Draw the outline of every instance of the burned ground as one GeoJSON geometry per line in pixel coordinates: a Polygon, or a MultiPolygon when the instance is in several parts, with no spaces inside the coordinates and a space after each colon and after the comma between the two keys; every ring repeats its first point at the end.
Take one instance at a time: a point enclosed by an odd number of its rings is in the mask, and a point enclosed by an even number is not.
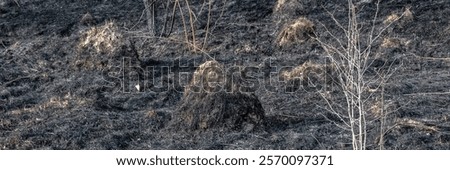
{"type": "MultiPolygon", "coordinates": [[[[211,9],[212,22],[206,50],[194,52],[186,48],[182,26],[177,18],[171,37],[153,37],[148,31],[142,1],[111,0],[107,1],[43,0],[2,0],[0,6],[0,149],[351,149],[351,138],[349,132],[336,127],[331,116],[326,118],[321,97],[311,90],[297,90],[287,93],[281,81],[266,87],[272,67],[296,67],[312,61],[320,61],[325,54],[318,44],[312,39],[287,47],[279,47],[277,43],[278,34],[284,26],[301,17],[307,18],[316,25],[317,32],[324,32],[321,23],[333,30],[339,30],[325,9],[333,13],[339,21],[345,22],[346,12],[346,3],[342,1],[286,1],[285,6],[278,8],[278,1],[237,0],[215,1],[211,9]],[[262,88],[250,89],[252,95],[259,100],[264,112],[264,127],[258,130],[218,128],[188,131],[179,131],[171,127],[179,109],[189,105],[189,101],[184,101],[184,86],[188,84],[197,66],[213,58],[227,68],[249,67],[258,70],[257,77],[262,88]],[[113,45],[103,41],[90,41],[90,36],[114,39],[113,45]],[[154,77],[155,84],[137,82],[143,77],[154,77]],[[174,79],[182,71],[190,74],[174,79]],[[148,69],[157,69],[148,76],[148,69]],[[137,83],[142,87],[136,90],[137,83]]],[[[404,0],[382,1],[377,25],[382,26],[384,20],[394,13],[401,14],[409,8],[412,15],[410,19],[394,24],[383,37],[387,41],[380,41],[376,53],[380,54],[373,64],[374,69],[385,63],[392,63],[397,69],[393,77],[387,82],[385,98],[392,113],[387,117],[389,128],[385,135],[384,149],[450,149],[450,18],[450,3],[445,0],[432,1],[404,0]]],[[[359,3],[358,7],[363,24],[370,24],[375,10],[375,3],[359,3]]],[[[368,149],[379,149],[378,129],[372,127],[369,131],[368,149]]],[[[198,37],[205,37],[205,13],[200,13],[196,25],[198,37]]],[[[192,1],[192,9],[200,11],[203,1],[192,1]]]]}

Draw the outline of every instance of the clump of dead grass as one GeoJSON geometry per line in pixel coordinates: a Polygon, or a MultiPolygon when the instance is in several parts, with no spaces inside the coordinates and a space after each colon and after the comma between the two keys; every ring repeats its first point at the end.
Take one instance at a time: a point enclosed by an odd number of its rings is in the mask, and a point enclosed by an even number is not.
{"type": "Polygon", "coordinates": [[[294,85],[292,86],[289,91],[296,90],[302,85],[305,86],[302,88],[315,88],[332,87],[335,83],[339,81],[336,71],[332,65],[322,64],[309,61],[303,64],[296,67],[290,70],[285,71],[280,74],[280,80],[284,81],[290,85],[294,85]]]}
{"type": "Polygon", "coordinates": [[[110,21],[101,26],[96,26],[91,28],[85,32],[84,32],[78,47],[82,50],[94,50],[96,53],[101,54],[111,54],[117,51],[121,45],[123,37],[115,23],[110,21]]]}
{"type": "Polygon", "coordinates": [[[386,37],[385,37],[381,43],[381,47],[384,48],[403,48],[411,45],[412,42],[413,41],[405,38],[386,37]]]}
{"type": "Polygon", "coordinates": [[[388,38],[384,38],[382,42],[381,47],[386,48],[399,48],[401,45],[401,40],[396,38],[392,38],[386,37],[388,38]]]}
{"type": "Polygon", "coordinates": [[[387,26],[388,25],[392,25],[390,24],[396,23],[397,26],[403,27],[408,23],[412,22],[414,18],[413,14],[410,9],[411,8],[407,8],[401,15],[394,13],[386,17],[386,18],[383,22],[383,24],[387,26]]]}
{"type": "Polygon", "coordinates": [[[306,41],[311,38],[314,34],[315,27],[314,23],[306,18],[302,17],[300,17],[289,24],[283,27],[279,34],[277,38],[277,45],[280,46],[285,46],[290,45],[296,43],[302,43],[306,41]]]}
{"type": "MultiPolygon", "coordinates": [[[[214,60],[212,60],[204,63],[200,65],[194,73],[190,86],[194,88],[202,88],[198,90],[208,92],[215,92],[220,88],[219,85],[224,84],[225,80],[224,68],[223,65],[214,60]]],[[[190,90],[193,90],[190,88],[186,88],[185,95],[189,94],[190,90]]]]}
{"type": "Polygon", "coordinates": [[[397,102],[389,100],[382,101],[380,100],[376,100],[378,101],[374,101],[368,109],[368,113],[370,113],[370,115],[376,118],[382,118],[393,112],[397,111],[399,108],[399,106],[397,102]]]}
{"type": "Polygon", "coordinates": [[[247,43],[242,46],[235,49],[234,52],[236,54],[248,54],[256,51],[256,47],[253,45],[247,43]]]}
{"type": "Polygon", "coordinates": [[[45,102],[30,106],[30,107],[21,108],[14,110],[10,112],[15,115],[19,115],[27,113],[37,113],[48,110],[63,109],[69,109],[73,107],[78,107],[90,105],[92,104],[92,100],[87,99],[79,97],[72,96],[69,92],[66,95],[62,97],[58,96],[53,96],[51,97],[47,100],[45,102]]]}
{"type": "Polygon", "coordinates": [[[281,11],[286,2],[286,0],[278,0],[275,7],[274,11],[277,12],[281,11]]]}
{"type": "Polygon", "coordinates": [[[154,118],[158,115],[157,114],[155,110],[151,110],[147,112],[146,111],[145,116],[147,118],[154,118]]]}
{"type": "Polygon", "coordinates": [[[386,17],[386,18],[383,22],[383,24],[388,25],[395,22],[395,21],[399,20],[400,16],[399,15],[394,13],[395,14],[392,14],[386,17]]]}
{"type": "Polygon", "coordinates": [[[317,75],[322,75],[324,79],[327,73],[331,67],[331,66],[323,64],[313,63],[315,62],[308,61],[301,65],[300,65],[289,71],[284,71],[286,72],[281,73],[281,77],[283,80],[287,80],[287,81],[299,78],[303,80],[304,79],[308,78],[308,75],[310,75],[310,73],[319,74],[317,75]]]}
{"type": "Polygon", "coordinates": [[[410,9],[411,8],[407,8],[403,13],[403,19],[404,21],[408,21],[408,22],[413,20],[414,18],[413,14],[410,9]]]}
{"type": "Polygon", "coordinates": [[[285,14],[292,15],[293,12],[295,12],[295,10],[303,7],[299,1],[297,0],[277,0],[277,1],[273,10],[275,13],[280,14],[285,14]]]}

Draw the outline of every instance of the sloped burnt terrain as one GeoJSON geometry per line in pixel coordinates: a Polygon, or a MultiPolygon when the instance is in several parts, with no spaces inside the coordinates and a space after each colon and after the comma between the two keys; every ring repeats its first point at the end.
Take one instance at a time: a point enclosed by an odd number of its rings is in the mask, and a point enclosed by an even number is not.
{"type": "MultiPolygon", "coordinates": [[[[306,38],[302,43],[280,47],[277,42],[278,34],[283,27],[301,16],[307,18],[316,25],[316,32],[324,32],[321,23],[333,30],[339,29],[327,12],[333,13],[337,20],[345,23],[346,11],[346,1],[286,1],[281,7],[277,1],[237,0],[213,1],[211,9],[211,27],[206,50],[196,52],[186,47],[182,25],[179,18],[175,18],[172,34],[167,37],[153,36],[148,29],[142,1],[109,0],[104,1],[40,0],[0,1],[0,149],[351,149],[351,133],[336,126],[323,108],[325,104],[314,90],[285,88],[285,82],[273,82],[270,73],[284,67],[296,67],[321,60],[325,53],[315,41],[306,38]],[[237,99],[231,103],[251,113],[264,113],[260,129],[243,123],[241,128],[231,128],[225,125],[187,130],[181,130],[183,125],[177,122],[180,111],[192,109],[185,92],[185,86],[189,85],[196,69],[203,63],[215,60],[232,74],[248,68],[251,77],[259,83],[248,82],[243,96],[251,96],[252,104],[259,106],[252,110],[239,95],[218,99],[237,99]]],[[[386,43],[380,41],[376,52],[381,56],[373,64],[388,62],[398,69],[385,86],[385,96],[389,112],[383,145],[385,149],[450,149],[450,2],[445,0],[431,1],[381,1],[379,16],[376,25],[382,27],[384,20],[394,13],[400,14],[406,9],[410,9],[412,16],[411,20],[394,24],[385,35],[386,43]]],[[[194,25],[200,42],[206,33],[207,12],[201,12],[205,7],[202,1],[192,1],[191,8],[199,15],[194,25]]],[[[369,25],[376,8],[373,2],[357,3],[362,23],[369,25]]],[[[378,122],[374,121],[369,131],[368,149],[380,148],[378,122]]],[[[202,98],[206,102],[191,103],[215,113],[211,103],[224,103],[213,96],[202,98]]],[[[163,20],[162,14],[156,19],[163,20]]]]}

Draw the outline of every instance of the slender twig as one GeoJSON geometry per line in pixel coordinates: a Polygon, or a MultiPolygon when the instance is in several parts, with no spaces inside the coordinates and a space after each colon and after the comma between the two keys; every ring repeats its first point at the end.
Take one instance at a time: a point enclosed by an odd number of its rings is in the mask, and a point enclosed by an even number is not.
{"type": "Polygon", "coordinates": [[[21,7],[19,2],[17,1],[19,0],[14,0],[14,1],[18,7],[21,7]]]}
{"type": "Polygon", "coordinates": [[[176,10],[177,4],[176,6],[177,2],[178,1],[174,2],[173,8],[172,11],[171,25],[169,31],[166,36],[169,37],[171,34],[173,30],[173,28],[175,21],[176,10]]]}
{"type": "Polygon", "coordinates": [[[207,43],[209,32],[210,23],[211,17],[212,5],[212,1],[210,0],[208,0],[209,5],[208,10],[208,16],[206,30],[204,41],[202,46],[202,50],[206,50],[205,49],[207,45],[207,43]]]}
{"type": "MultiPolygon", "coordinates": [[[[187,28],[185,19],[182,8],[180,4],[179,0],[176,0],[177,5],[180,11],[182,21],[183,25],[184,32],[186,44],[190,44],[189,39],[187,28]]],[[[190,47],[189,48],[190,50],[190,47]]]]}
{"type": "Polygon", "coordinates": [[[150,4],[149,1],[151,0],[143,0],[143,1],[147,15],[147,23],[149,31],[153,31],[151,32],[155,33],[153,32],[155,28],[154,27],[154,10],[151,9],[151,8],[155,2],[155,0],[153,0],[150,4]]]}
{"type": "Polygon", "coordinates": [[[3,41],[0,41],[3,47],[6,49],[7,47],[4,43],[3,41]]]}
{"type": "Polygon", "coordinates": [[[163,28],[160,34],[160,37],[165,36],[168,22],[169,18],[170,6],[170,2],[172,1],[168,0],[167,1],[167,3],[165,7],[166,9],[164,20],[163,28]]]}
{"type": "Polygon", "coordinates": [[[192,39],[192,44],[194,45],[193,47],[195,52],[195,49],[197,49],[197,45],[196,38],[194,22],[194,17],[195,17],[193,13],[194,13],[191,8],[188,0],[185,0],[185,2],[187,6],[189,14],[189,20],[191,29],[192,39]]]}
{"type": "Polygon", "coordinates": [[[223,16],[224,13],[226,8],[225,7],[226,3],[227,5],[227,0],[224,0],[223,5],[221,12],[219,16],[214,24],[214,25],[211,30],[211,32],[213,32],[217,26],[218,24],[218,23],[223,16]]]}

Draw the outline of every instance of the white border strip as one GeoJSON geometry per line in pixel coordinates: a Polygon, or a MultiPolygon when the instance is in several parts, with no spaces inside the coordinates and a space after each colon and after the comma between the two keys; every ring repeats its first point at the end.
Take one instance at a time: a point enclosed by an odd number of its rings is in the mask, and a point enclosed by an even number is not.
{"type": "Polygon", "coordinates": [[[379,169],[445,169],[450,167],[450,151],[269,151],[228,151],[230,150],[220,151],[215,150],[209,151],[51,151],[47,150],[37,151],[6,151],[0,151],[0,163],[1,169],[44,169],[48,170],[73,169],[106,169],[110,170],[137,169],[193,169],[197,170],[214,168],[214,170],[245,169],[278,169],[280,168],[289,170],[308,169],[346,169],[344,170],[379,169]],[[186,166],[177,165],[171,166],[159,166],[143,165],[139,166],[117,165],[117,158],[146,158],[148,159],[157,157],[162,158],[167,157],[190,158],[195,158],[199,157],[208,158],[214,158],[216,155],[220,158],[247,158],[249,165],[245,166],[227,166],[229,165],[215,166],[192,165],[186,166]],[[302,156],[306,159],[307,156],[322,155],[332,156],[332,165],[312,165],[311,162],[306,167],[304,163],[301,165],[259,165],[264,158],[266,164],[269,164],[268,158],[276,162],[276,155],[289,157],[290,156],[302,156]]]}

